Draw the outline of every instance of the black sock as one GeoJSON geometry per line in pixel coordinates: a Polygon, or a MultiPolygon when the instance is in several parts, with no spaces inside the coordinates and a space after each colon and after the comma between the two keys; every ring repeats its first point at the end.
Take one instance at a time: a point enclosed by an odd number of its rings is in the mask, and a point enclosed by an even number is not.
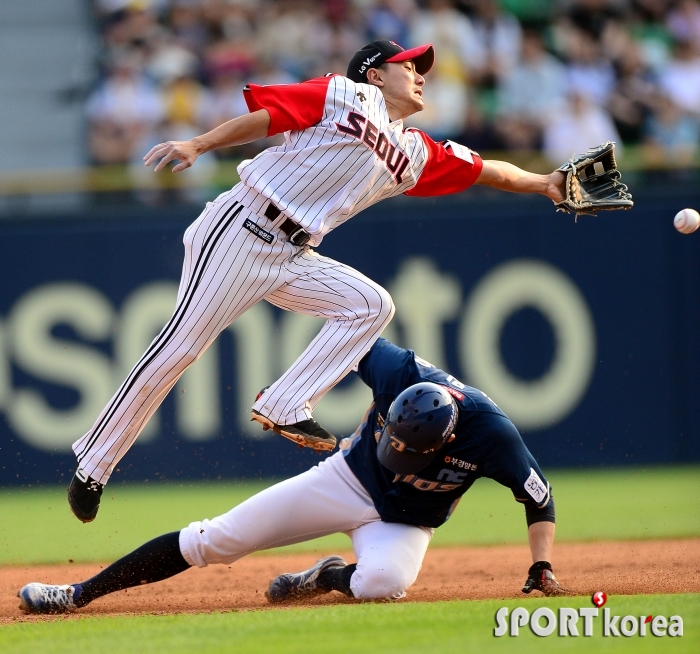
{"type": "Polygon", "coordinates": [[[354,597],[350,587],[350,580],[356,569],[356,564],[351,564],[346,566],[335,566],[328,568],[320,573],[317,580],[317,585],[321,588],[327,591],[339,591],[350,597],[354,597]]]}
{"type": "Polygon", "coordinates": [[[123,589],[166,579],[182,572],[190,567],[181,554],[179,543],[179,532],[173,532],[155,538],[112,564],[96,575],[86,581],[73,585],[76,590],[75,604],[79,607],[83,606],[101,596],[123,589]]]}

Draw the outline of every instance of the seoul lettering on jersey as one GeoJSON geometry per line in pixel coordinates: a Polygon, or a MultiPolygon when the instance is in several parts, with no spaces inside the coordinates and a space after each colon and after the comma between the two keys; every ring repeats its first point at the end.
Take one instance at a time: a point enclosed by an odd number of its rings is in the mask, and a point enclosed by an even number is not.
{"type": "Polygon", "coordinates": [[[379,160],[385,162],[387,168],[393,175],[397,184],[402,184],[402,176],[410,162],[409,158],[395,146],[391,144],[386,134],[378,129],[373,123],[357,112],[351,111],[347,117],[348,126],[337,123],[338,130],[359,139],[371,149],[379,160]]]}
{"type": "Polygon", "coordinates": [[[364,209],[384,199],[402,194],[421,196],[442,195],[464,191],[476,181],[482,169],[482,160],[477,156],[458,154],[459,147],[434,142],[429,136],[413,128],[404,128],[403,121],[390,118],[381,90],[369,84],[357,84],[342,76],[332,75],[298,84],[265,86],[249,85],[244,93],[250,111],[266,109],[270,115],[269,136],[285,133],[284,145],[267,149],[253,159],[242,162],[238,170],[244,184],[264,197],[311,235],[309,246],[318,246],[325,235],[364,209]]]}

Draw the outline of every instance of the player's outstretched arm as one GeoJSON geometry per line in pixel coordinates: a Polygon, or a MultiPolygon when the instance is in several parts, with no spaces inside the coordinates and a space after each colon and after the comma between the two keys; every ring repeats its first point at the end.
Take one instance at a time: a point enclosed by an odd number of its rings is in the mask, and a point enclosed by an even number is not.
{"type": "Polygon", "coordinates": [[[159,160],[154,169],[154,173],[162,170],[166,164],[177,159],[179,163],[172,168],[172,172],[176,173],[191,167],[199,155],[215,149],[245,144],[264,137],[268,136],[270,124],[270,113],[265,109],[260,109],[251,113],[235,118],[222,124],[209,132],[187,141],[170,141],[156,145],[144,156],[145,165],[149,166],[159,160]]]}
{"type": "Polygon", "coordinates": [[[474,184],[487,186],[510,192],[543,194],[548,197],[554,202],[561,202],[565,196],[565,184],[566,176],[564,172],[558,170],[548,175],[542,175],[528,172],[510,163],[494,160],[484,160],[482,171],[474,184]]]}

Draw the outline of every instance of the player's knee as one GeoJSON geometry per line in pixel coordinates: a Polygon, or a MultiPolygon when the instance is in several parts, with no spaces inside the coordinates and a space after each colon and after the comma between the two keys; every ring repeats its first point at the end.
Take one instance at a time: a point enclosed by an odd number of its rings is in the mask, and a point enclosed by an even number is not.
{"type": "Polygon", "coordinates": [[[188,367],[194,363],[199,359],[206,349],[206,345],[202,346],[201,339],[197,339],[192,337],[193,338],[186,338],[179,344],[174,353],[174,355],[180,366],[184,367],[188,367]]]}
{"type": "Polygon", "coordinates": [[[411,585],[412,580],[400,566],[392,563],[387,563],[377,567],[359,565],[351,579],[350,586],[354,597],[358,599],[399,599],[405,596],[407,588],[411,585]]]}
{"type": "Polygon", "coordinates": [[[394,315],[395,311],[395,306],[392,298],[388,291],[381,286],[377,286],[377,293],[378,297],[376,305],[376,315],[384,324],[388,324],[394,315]]]}
{"type": "Polygon", "coordinates": [[[236,523],[230,524],[220,516],[211,520],[205,520],[191,523],[180,532],[180,546],[183,556],[187,562],[198,567],[205,567],[211,564],[230,564],[251,551],[250,545],[245,538],[240,536],[240,530],[236,529],[236,523]]]}

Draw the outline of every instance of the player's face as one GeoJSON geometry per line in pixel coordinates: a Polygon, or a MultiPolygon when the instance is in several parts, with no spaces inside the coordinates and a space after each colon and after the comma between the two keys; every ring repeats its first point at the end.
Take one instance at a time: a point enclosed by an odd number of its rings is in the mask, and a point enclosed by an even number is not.
{"type": "Polygon", "coordinates": [[[413,61],[407,61],[398,63],[388,63],[385,69],[377,70],[381,84],[377,84],[382,90],[391,120],[403,119],[419,111],[424,108],[423,91],[425,80],[421,75],[416,72],[413,61]]]}

